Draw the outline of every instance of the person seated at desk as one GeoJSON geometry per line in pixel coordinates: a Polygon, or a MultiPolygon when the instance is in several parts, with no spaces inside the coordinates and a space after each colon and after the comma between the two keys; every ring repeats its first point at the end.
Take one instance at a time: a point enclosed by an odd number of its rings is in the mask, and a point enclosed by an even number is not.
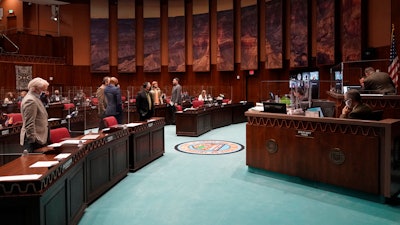
{"type": "Polygon", "coordinates": [[[388,73],[382,72],[377,72],[371,67],[367,67],[365,70],[365,78],[360,80],[360,83],[363,88],[363,91],[373,91],[382,94],[395,94],[396,92],[395,86],[391,78],[388,73]]]}
{"type": "Polygon", "coordinates": [[[15,100],[14,94],[11,92],[7,92],[5,97],[3,101],[3,104],[13,104],[15,100]]]}
{"type": "Polygon", "coordinates": [[[303,102],[307,102],[308,100],[308,95],[306,93],[305,89],[302,87],[298,87],[294,89],[293,94],[293,95],[295,99],[295,103],[294,103],[296,108],[303,108],[304,104],[301,103],[303,102]]]}
{"type": "Polygon", "coordinates": [[[17,99],[17,102],[22,102],[23,98],[26,96],[27,92],[25,91],[21,91],[17,99]]]}
{"type": "Polygon", "coordinates": [[[59,90],[55,90],[54,93],[50,98],[50,102],[53,103],[60,102],[62,101],[62,97],[59,93],[59,90]]]}
{"type": "Polygon", "coordinates": [[[202,90],[200,95],[198,96],[198,100],[201,101],[207,101],[207,95],[206,90],[202,90]]]}
{"type": "Polygon", "coordinates": [[[361,119],[370,119],[372,115],[372,109],[366,104],[362,103],[361,96],[359,92],[359,91],[353,89],[348,91],[345,94],[345,98],[344,98],[346,106],[342,109],[342,113],[339,118],[361,119]]]}

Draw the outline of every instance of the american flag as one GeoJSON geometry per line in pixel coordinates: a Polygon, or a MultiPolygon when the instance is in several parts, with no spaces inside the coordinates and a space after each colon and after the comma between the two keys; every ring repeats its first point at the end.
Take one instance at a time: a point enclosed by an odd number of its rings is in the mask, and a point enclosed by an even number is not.
{"type": "Polygon", "coordinates": [[[388,68],[388,70],[389,74],[392,79],[393,83],[394,83],[396,88],[398,87],[398,83],[399,71],[400,63],[399,58],[396,51],[396,45],[394,31],[394,25],[392,25],[391,45],[390,52],[390,64],[388,68]]]}

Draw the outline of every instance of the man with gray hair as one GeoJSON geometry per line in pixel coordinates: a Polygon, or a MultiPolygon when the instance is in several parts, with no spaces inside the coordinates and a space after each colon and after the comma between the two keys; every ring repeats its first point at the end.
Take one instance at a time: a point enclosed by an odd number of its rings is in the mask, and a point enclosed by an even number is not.
{"type": "Polygon", "coordinates": [[[39,77],[38,77],[31,80],[28,84],[28,92],[22,101],[21,106],[21,112],[23,120],[23,123],[20,135],[20,144],[24,146],[24,148],[30,152],[38,148],[45,147],[48,143],[49,134],[48,121],[48,115],[46,109],[43,104],[40,98],[41,93],[45,92],[50,84],[47,81],[39,77]]]}

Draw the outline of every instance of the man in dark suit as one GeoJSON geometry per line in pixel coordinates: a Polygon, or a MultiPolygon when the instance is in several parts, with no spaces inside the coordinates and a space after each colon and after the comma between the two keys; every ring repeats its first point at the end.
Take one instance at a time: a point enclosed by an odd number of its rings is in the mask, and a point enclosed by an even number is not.
{"type": "Polygon", "coordinates": [[[109,85],[105,87],[104,91],[104,95],[107,103],[105,114],[106,117],[110,116],[114,116],[117,120],[118,124],[122,124],[122,108],[121,91],[119,87],[118,86],[118,79],[115,77],[111,77],[109,83],[109,85]]]}
{"type": "Polygon", "coordinates": [[[372,109],[366,104],[362,103],[361,97],[360,93],[357,90],[353,89],[348,91],[345,94],[345,102],[346,106],[342,109],[342,113],[339,118],[361,119],[371,119],[372,115],[372,109]]]}
{"type": "Polygon", "coordinates": [[[153,116],[154,110],[154,102],[152,98],[152,94],[150,93],[151,85],[149,82],[144,82],[142,91],[138,92],[136,99],[136,107],[137,111],[139,114],[140,121],[145,121],[153,116]]]}
{"type": "Polygon", "coordinates": [[[20,143],[29,152],[47,145],[49,136],[48,119],[48,115],[47,111],[42,102],[40,98],[41,94],[47,90],[49,83],[45,80],[38,77],[33,79],[28,83],[28,87],[29,91],[23,99],[21,103],[21,112],[23,120],[23,123],[20,135],[20,143]]]}
{"type": "Polygon", "coordinates": [[[363,80],[363,86],[364,90],[370,90],[375,91],[382,94],[395,94],[396,91],[395,86],[391,78],[388,73],[382,72],[376,72],[373,67],[369,67],[365,69],[365,73],[366,77],[363,80]]]}

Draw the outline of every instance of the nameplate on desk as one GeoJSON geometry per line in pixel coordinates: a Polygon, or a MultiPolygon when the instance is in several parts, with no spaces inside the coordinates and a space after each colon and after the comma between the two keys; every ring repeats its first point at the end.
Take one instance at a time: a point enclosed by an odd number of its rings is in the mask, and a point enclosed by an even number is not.
{"type": "Polygon", "coordinates": [[[72,164],[72,158],[71,158],[65,162],[62,166],[63,170],[65,170],[69,168],[72,164]]]}
{"type": "Polygon", "coordinates": [[[106,141],[107,143],[113,141],[114,139],[114,135],[111,135],[106,137],[106,141]]]}
{"type": "Polygon", "coordinates": [[[67,120],[63,119],[62,121],[61,119],[61,124],[66,124],[67,122],[67,120]]]}
{"type": "Polygon", "coordinates": [[[299,137],[313,138],[313,132],[311,131],[301,130],[297,130],[297,132],[296,136],[299,137]]]}
{"type": "Polygon", "coordinates": [[[153,123],[151,122],[152,123],[148,123],[148,126],[149,128],[153,126],[153,123]]]}
{"type": "Polygon", "coordinates": [[[8,130],[3,130],[1,133],[1,135],[5,135],[9,134],[9,130],[7,129],[8,130]]]}

